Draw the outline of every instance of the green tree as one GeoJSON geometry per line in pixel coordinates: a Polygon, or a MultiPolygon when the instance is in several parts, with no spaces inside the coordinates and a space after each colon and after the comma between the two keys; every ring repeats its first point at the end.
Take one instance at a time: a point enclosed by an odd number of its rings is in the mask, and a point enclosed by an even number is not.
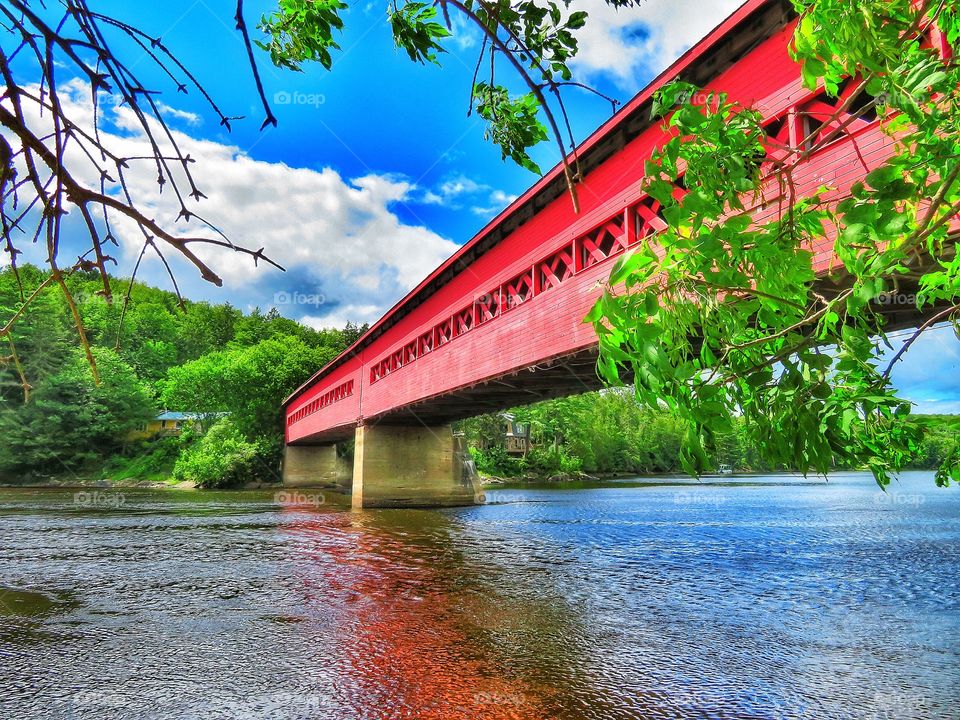
{"type": "MultiPolygon", "coordinates": [[[[922,433],[890,382],[891,367],[922,331],[938,320],[956,319],[960,304],[960,260],[955,253],[950,226],[960,207],[960,98],[960,64],[945,61],[922,41],[928,24],[935,22],[954,44],[960,37],[956,8],[949,4],[906,0],[815,0],[795,3],[801,15],[791,46],[807,88],[837,95],[845,82],[855,83],[854,95],[843,105],[856,116],[875,111],[894,145],[894,155],[838,201],[825,188],[810,197],[784,197],[787,208],[773,221],[758,222],[750,209],[763,188],[764,132],[761,114],[718,95],[698,104],[692,87],[677,82],[660,91],[654,105],[674,133],[645,166],[645,190],[661,203],[668,228],[650,245],[628,255],[614,266],[607,291],[589,316],[601,340],[601,375],[615,384],[629,368],[639,397],[651,409],[664,402],[689,424],[681,455],[686,470],[698,474],[708,467],[718,434],[731,431],[736,416],[767,463],[822,473],[837,465],[869,467],[881,486],[918,456],[922,433]],[[917,277],[918,306],[929,318],[900,348],[891,362],[882,362],[883,347],[891,342],[874,299],[884,292],[908,285],[917,277]],[[827,228],[836,228],[834,247],[843,269],[834,275],[846,285],[837,293],[822,292],[815,279],[810,248],[832,237],[827,228]],[[686,194],[677,199],[673,184],[682,172],[686,194]]],[[[774,168],[781,187],[792,187],[792,169],[835,136],[836,132],[787,152],[774,168]]],[[[956,452],[950,454],[936,471],[938,485],[960,478],[956,452]]]]}
{"type": "Polygon", "coordinates": [[[233,425],[251,439],[262,436],[279,437],[283,430],[280,404],[289,394],[337,354],[337,349],[323,347],[314,348],[295,337],[278,335],[250,347],[208,354],[171,370],[160,394],[165,407],[207,413],[230,412],[233,425]]]}
{"type": "Polygon", "coordinates": [[[99,348],[95,352],[104,382],[98,386],[93,380],[89,366],[82,353],[75,351],[72,358],[62,370],[38,383],[29,403],[0,411],[0,434],[5,440],[0,446],[0,472],[12,475],[32,470],[53,474],[80,469],[85,463],[107,457],[123,445],[129,432],[153,416],[155,411],[149,394],[130,366],[111,350],[99,348]]]}
{"type": "Polygon", "coordinates": [[[195,482],[198,487],[209,488],[227,487],[253,481],[276,482],[279,453],[275,446],[263,439],[251,443],[229,417],[217,421],[208,432],[183,451],[174,466],[173,475],[176,480],[195,482]]]}

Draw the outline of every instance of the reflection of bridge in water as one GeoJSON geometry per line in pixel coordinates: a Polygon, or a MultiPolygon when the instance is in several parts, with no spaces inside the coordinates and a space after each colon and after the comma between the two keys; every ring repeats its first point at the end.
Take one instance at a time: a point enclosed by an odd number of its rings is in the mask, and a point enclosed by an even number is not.
{"type": "MultiPolygon", "coordinates": [[[[801,196],[825,185],[838,197],[890,155],[890,141],[870,114],[855,119],[841,109],[855,86],[850,82],[837,99],[802,87],[798,65],[787,56],[795,15],[786,0],[750,0],[656,79],[582,144],[577,152],[584,177],[578,188],[582,212],[574,213],[560,167],[555,167],[380,319],[358,342],[321,370],[286,401],[285,482],[340,484],[350,489],[355,506],[464,504],[476,500],[475,488],[464,480],[449,422],[462,418],[599,387],[595,371],[597,340],[592,327],[582,322],[609,274],[612,258],[665,228],[658,203],[641,190],[643,163],[667,135],[661,122],[650,119],[653,92],[674,77],[689,81],[763,112],[771,146],[801,147],[804,139],[836,137],[803,159],[793,172],[795,189],[801,196]],[[337,455],[335,442],[356,438],[352,468],[337,455]]],[[[844,280],[829,273],[835,261],[830,238],[810,248],[825,289],[844,280]]],[[[785,192],[771,175],[764,184],[764,202],[753,209],[758,222],[774,217],[785,192]]],[[[916,323],[916,308],[892,304],[885,306],[893,326],[916,323]]],[[[675,194],[683,195],[682,179],[676,183],[675,194]]]]}

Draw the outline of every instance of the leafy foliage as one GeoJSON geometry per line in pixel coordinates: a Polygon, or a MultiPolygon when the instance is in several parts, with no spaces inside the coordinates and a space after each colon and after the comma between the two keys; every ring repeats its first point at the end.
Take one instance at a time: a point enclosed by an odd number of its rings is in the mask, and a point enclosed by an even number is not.
{"type": "MultiPolygon", "coordinates": [[[[737,417],[768,463],[824,473],[835,465],[868,466],[881,486],[919,455],[922,433],[889,381],[892,364],[882,367],[883,347],[891,343],[874,299],[920,275],[917,305],[930,319],[905,342],[893,363],[934,320],[955,318],[960,305],[960,265],[949,239],[950,224],[960,208],[960,109],[957,105],[960,69],[922,45],[924,23],[939,22],[947,33],[956,33],[954,14],[926,16],[927,4],[906,1],[858,3],[820,0],[796,3],[801,13],[792,48],[807,87],[836,95],[846,81],[859,83],[846,108],[858,114],[880,107],[881,128],[894,140],[894,155],[839,200],[825,187],[808,197],[784,197],[785,211],[764,223],[753,217],[763,186],[764,134],[759,113],[719,95],[695,105],[692,87],[675,83],[660,91],[655,107],[675,132],[646,165],[646,191],[661,203],[668,228],[651,243],[622,258],[613,269],[607,290],[588,317],[601,337],[601,376],[615,384],[629,371],[641,401],[652,409],[664,403],[689,425],[680,457],[689,473],[703,472],[719,433],[730,432],[737,417]],[[816,284],[809,247],[832,238],[843,271],[834,275],[843,288],[831,294],[816,284]],[[682,175],[686,194],[676,193],[674,181],[682,175]],[[868,99],[855,107],[859,93],[868,99]]],[[[774,167],[781,188],[793,188],[791,173],[798,164],[836,137],[836,132],[809,146],[794,148],[774,167]]],[[[960,479],[956,458],[946,460],[936,476],[938,484],[960,479]]]]}
{"type": "Polygon", "coordinates": [[[276,482],[278,478],[276,470],[279,462],[279,449],[264,438],[251,442],[228,417],[215,423],[209,431],[186,449],[177,460],[173,472],[174,479],[195,482],[198,487],[207,488],[227,487],[254,481],[276,482]]]}
{"type": "Polygon", "coordinates": [[[516,98],[510,98],[507,88],[500,86],[491,86],[485,83],[479,83],[475,88],[475,96],[477,100],[477,113],[490,124],[485,135],[501,148],[502,158],[510,157],[518,165],[538,174],[542,171],[528,154],[527,149],[548,137],[546,127],[537,119],[538,103],[535,97],[529,93],[516,98]]]}
{"type": "Polygon", "coordinates": [[[284,398],[338,353],[331,347],[312,348],[296,337],[280,335],[248,347],[222,352],[210,353],[198,359],[171,369],[161,392],[162,403],[169,407],[191,408],[203,414],[230,413],[233,425],[248,437],[279,436],[282,432],[281,404],[284,398]]]}
{"type": "Polygon", "coordinates": [[[16,410],[5,408],[0,414],[0,434],[5,440],[0,446],[0,473],[38,472],[52,474],[74,471],[89,461],[118,450],[128,432],[154,415],[152,401],[145,386],[136,376],[132,368],[111,350],[98,347],[95,352],[104,383],[94,383],[90,368],[82,354],[75,351],[68,362],[60,371],[38,383],[29,403],[18,406],[16,410]]]}
{"type": "Polygon", "coordinates": [[[269,42],[256,41],[258,46],[269,52],[272,62],[279,67],[300,71],[304,62],[313,61],[328,69],[332,66],[331,50],[338,50],[339,46],[334,39],[334,32],[343,29],[343,21],[340,14],[348,6],[339,0],[279,0],[277,11],[268,16],[262,16],[258,26],[269,38],[269,42]]]}
{"type": "Polygon", "coordinates": [[[445,51],[437,40],[450,36],[450,32],[441,24],[435,21],[437,14],[436,8],[421,2],[410,2],[389,12],[390,23],[396,45],[406,51],[411,60],[424,64],[428,62],[438,64],[437,54],[445,51]]]}

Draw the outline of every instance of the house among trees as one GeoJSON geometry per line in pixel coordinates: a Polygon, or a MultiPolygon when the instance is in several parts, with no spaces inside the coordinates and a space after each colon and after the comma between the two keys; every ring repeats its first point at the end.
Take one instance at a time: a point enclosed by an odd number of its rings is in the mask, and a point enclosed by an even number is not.
{"type": "Polygon", "coordinates": [[[510,455],[515,455],[526,456],[530,448],[530,425],[527,423],[516,422],[514,415],[507,413],[501,413],[500,416],[504,420],[505,428],[505,444],[506,452],[510,455]]]}
{"type": "Polygon", "coordinates": [[[143,423],[130,433],[128,439],[133,440],[161,436],[179,435],[185,427],[192,427],[198,431],[202,431],[201,421],[205,416],[199,413],[191,412],[164,411],[148,422],[143,423]]]}

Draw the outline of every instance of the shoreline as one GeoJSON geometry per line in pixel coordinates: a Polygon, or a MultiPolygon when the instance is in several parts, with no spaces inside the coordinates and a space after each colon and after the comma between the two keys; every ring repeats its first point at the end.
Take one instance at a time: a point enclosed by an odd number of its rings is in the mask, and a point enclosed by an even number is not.
{"type": "MultiPolygon", "coordinates": [[[[635,473],[595,473],[557,474],[546,476],[527,475],[523,476],[497,476],[478,473],[476,481],[480,488],[485,489],[528,485],[553,486],[574,485],[580,483],[602,483],[632,480],[638,482],[687,484],[708,479],[712,481],[744,481],[757,476],[781,476],[805,477],[797,470],[760,471],[745,469],[731,474],[706,474],[698,478],[680,472],[639,474],[635,473]]],[[[209,488],[200,488],[192,481],[153,480],[129,478],[114,481],[73,478],[69,480],[60,480],[49,478],[19,483],[0,480],[0,489],[77,490],[158,490],[230,492],[296,489],[288,488],[281,483],[267,483],[257,482],[235,487],[209,488]]],[[[835,469],[829,474],[869,472],[865,469],[835,469]]],[[[905,468],[904,472],[934,472],[925,468],[905,468]]],[[[320,488],[325,486],[319,484],[314,486],[306,485],[302,488],[320,488]]],[[[811,473],[806,479],[825,477],[811,473]]]]}

